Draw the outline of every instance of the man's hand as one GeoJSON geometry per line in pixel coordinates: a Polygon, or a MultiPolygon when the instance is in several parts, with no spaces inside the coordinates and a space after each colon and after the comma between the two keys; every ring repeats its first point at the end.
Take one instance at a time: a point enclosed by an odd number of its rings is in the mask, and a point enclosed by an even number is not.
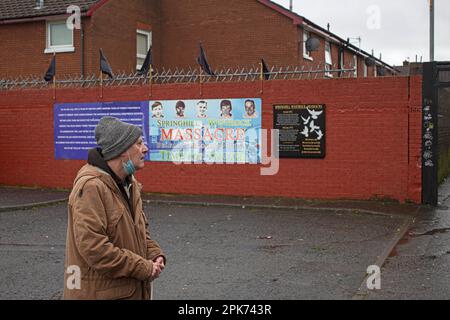
{"type": "Polygon", "coordinates": [[[152,281],[158,278],[162,270],[161,269],[159,264],[154,262],[153,263],[152,274],[150,280],[152,281]]]}
{"type": "Polygon", "coordinates": [[[153,261],[153,267],[152,271],[151,280],[152,281],[158,278],[160,274],[163,270],[165,266],[164,263],[164,258],[160,256],[153,261]]]}
{"type": "Polygon", "coordinates": [[[161,256],[160,256],[156,258],[154,262],[158,264],[159,264],[161,271],[164,270],[165,266],[164,262],[164,258],[161,256]]]}

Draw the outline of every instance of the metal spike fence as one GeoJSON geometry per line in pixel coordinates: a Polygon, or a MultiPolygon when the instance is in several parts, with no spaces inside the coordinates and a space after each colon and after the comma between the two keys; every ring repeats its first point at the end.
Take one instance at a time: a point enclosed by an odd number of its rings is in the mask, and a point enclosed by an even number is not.
{"type": "MultiPolygon", "coordinates": [[[[215,76],[210,76],[204,74],[200,75],[200,70],[196,69],[154,70],[152,76],[152,84],[167,84],[178,83],[191,84],[200,82],[200,76],[203,83],[220,82],[232,82],[255,81],[261,80],[261,70],[259,66],[242,68],[224,68],[215,71],[215,76]]],[[[271,67],[267,75],[269,80],[284,80],[293,79],[348,78],[355,77],[355,70],[353,66],[344,67],[340,69],[335,66],[331,66],[327,68],[323,65],[319,65],[315,67],[298,66],[290,67],[271,67]]],[[[35,76],[29,77],[20,77],[16,79],[0,79],[0,90],[35,89],[51,88],[53,84],[35,76]]],[[[137,72],[133,73],[128,73],[123,72],[115,74],[114,78],[103,78],[103,86],[107,87],[116,86],[144,86],[150,83],[149,75],[142,75],[137,72]]],[[[85,77],[77,76],[57,76],[56,84],[57,88],[87,88],[100,86],[100,79],[98,75],[93,75],[85,77]]]]}

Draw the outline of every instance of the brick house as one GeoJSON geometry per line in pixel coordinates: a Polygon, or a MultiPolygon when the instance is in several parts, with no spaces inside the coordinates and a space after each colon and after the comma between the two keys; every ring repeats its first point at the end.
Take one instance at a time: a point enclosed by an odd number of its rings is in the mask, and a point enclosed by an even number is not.
{"type": "Polygon", "coordinates": [[[99,48],[103,49],[114,71],[131,72],[140,67],[151,44],[155,68],[175,69],[196,68],[199,41],[204,44],[212,68],[256,66],[263,57],[269,65],[316,67],[321,64],[326,69],[334,66],[357,67],[355,75],[361,77],[393,74],[396,70],[380,60],[361,50],[329,31],[269,0],[97,0],[1,0],[0,8],[0,78],[11,78],[22,76],[44,74],[52,55],[56,51],[58,62],[58,74],[87,75],[98,73],[99,48]],[[71,5],[79,6],[81,16],[80,28],[71,30],[66,27],[67,9],[71,5]],[[310,37],[318,39],[320,43],[318,50],[311,52],[306,51],[306,42],[310,37]]]}

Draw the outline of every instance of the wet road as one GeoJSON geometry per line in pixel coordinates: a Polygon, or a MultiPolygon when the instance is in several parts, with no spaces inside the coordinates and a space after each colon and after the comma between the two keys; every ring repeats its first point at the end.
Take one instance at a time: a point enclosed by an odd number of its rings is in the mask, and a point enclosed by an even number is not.
{"type": "MultiPolygon", "coordinates": [[[[405,220],[404,216],[332,212],[261,209],[250,209],[164,205],[149,205],[144,209],[149,216],[153,238],[159,242],[169,259],[164,273],[155,283],[155,299],[276,299],[352,299],[365,277],[367,266],[374,264],[387,247],[405,220]]],[[[66,204],[60,204],[26,211],[2,212],[0,218],[0,299],[60,299],[63,284],[64,251],[66,232],[66,204]]]]}

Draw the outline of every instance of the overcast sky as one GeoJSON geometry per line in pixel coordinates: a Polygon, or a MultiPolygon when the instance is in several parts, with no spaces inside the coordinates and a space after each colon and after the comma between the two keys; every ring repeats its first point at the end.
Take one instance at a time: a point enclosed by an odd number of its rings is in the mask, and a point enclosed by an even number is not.
{"type": "MultiPolygon", "coordinates": [[[[293,8],[295,12],[324,28],[330,23],[330,31],[345,39],[362,37],[361,48],[370,54],[373,48],[377,58],[381,53],[384,61],[392,65],[401,65],[406,60],[415,61],[417,55],[419,60],[422,55],[424,62],[429,60],[429,0],[293,0],[293,8]]],[[[450,61],[450,0],[435,0],[435,60],[444,61],[450,61]]],[[[277,3],[289,9],[289,0],[273,0],[277,3]]],[[[351,41],[354,45],[359,46],[358,40],[352,39],[351,41]]]]}

